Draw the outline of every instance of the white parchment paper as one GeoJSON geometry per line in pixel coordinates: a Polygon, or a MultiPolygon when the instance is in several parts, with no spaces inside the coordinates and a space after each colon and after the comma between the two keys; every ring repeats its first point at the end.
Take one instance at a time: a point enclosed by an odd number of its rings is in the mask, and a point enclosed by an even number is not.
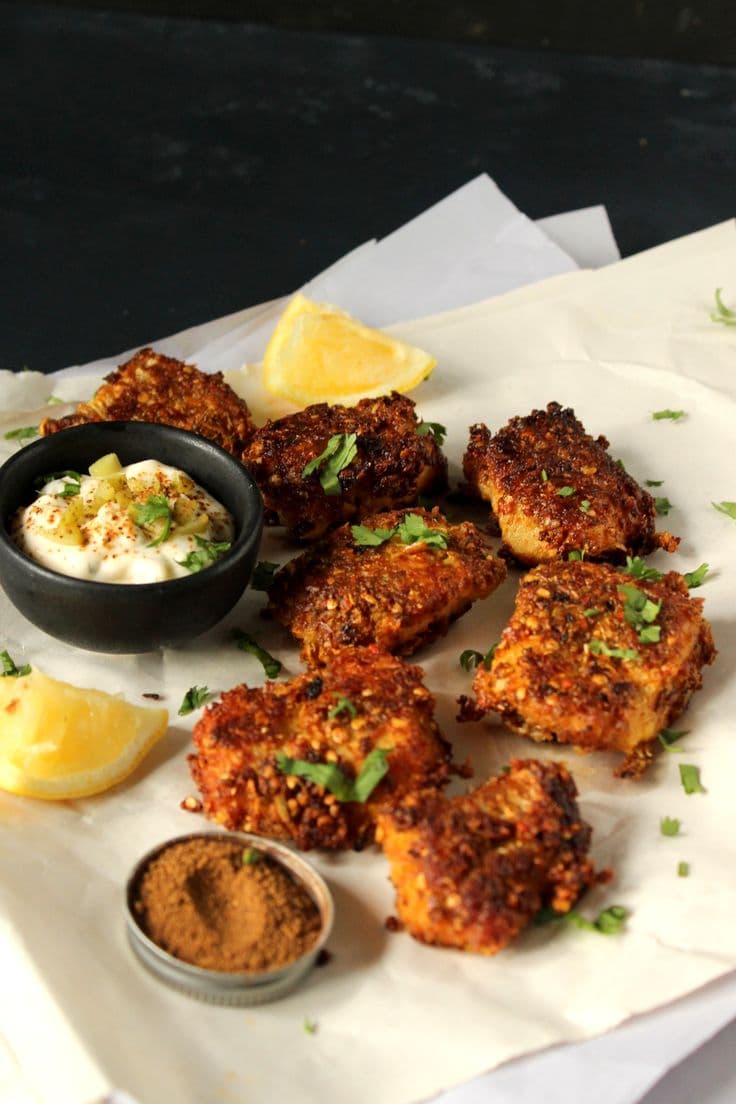
{"type": "MultiPolygon", "coordinates": [[[[679,554],[654,560],[689,570],[706,559],[714,571],[702,591],[721,655],[686,714],[683,754],[662,755],[640,783],[615,781],[610,756],[566,756],[576,774],[584,813],[594,826],[594,858],[618,871],[615,883],[588,896],[589,914],[615,899],[633,911],[626,934],[611,940],[569,930],[538,929],[492,960],[426,948],[382,928],[393,902],[385,864],[378,852],[316,859],[336,895],[338,920],[332,945],[334,960],[285,1001],[252,1011],[210,1008],[163,989],[132,960],[121,926],[122,883],[136,858],[158,840],[192,829],[199,821],[177,807],[190,788],[185,759],[192,720],[174,720],[167,738],[127,784],[99,798],[52,807],[0,794],[3,842],[4,949],[16,998],[0,1007],[0,1028],[42,1099],[65,1104],[119,1086],[148,1102],[292,1099],[298,1077],[301,1100],[416,1101],[511,1058],[559,1042],[587,1038],[703,985],[736,965],[731,783],[736,756],[728,727],[736,695],[729,681],[734,649],[734,587],[728,576],[736,526],[709,502],[736,498],[732,477],[734,335],[708,319],[714,286],[730,287],[736,254],[732,224],[690,242],[597,274],[571,275],[476,307],[397,327],[397,332],[435,352],[441,367],[414,395],[424,417],[448,425],[447,451],[456,474],[471,422],[484,419],[491,427],[553,399],[573,405],[591,433],[604,433],[635,476],[666,480],[662,490],[676,504],[667,524],[684,538],[679,554]],[[698,763],[708,794],[685,796],[676,774],[678,761],[698,763]],[[684,834],[671,840],[658,832],[662,815],[681,817],[684,834]],[[688,410],[679,423],[652,422],[651,411],[670,406],[688,410]],[[691,863],[691,877],[676,878],[680,859],[691,863]],[[304,1018],[318,1022],[316,1035],[303,1033],[304,1018]]],[[[63,648],[29,626],[4,600],[0,610],[4,647],[60,678],[122,692],[133,702],[152,689],[165,694],[172,715],[192,682],[223,690],[238,681],[261,682],[259,665],[226,644],[231,625],[248,627],[296,673],[300,665],[282,633],[257,619],[263,597],[249,592],[223,625],[185,649],[135,658],[94,656],[63,648]]],[[[483,648],[496,639],[513,603],[514,573],[504,587],[453,627],[444,642],[417,655],[438,701],[438,715],[460,758],[470,755],[481,778],[516,754],[552,755],[486,722],[460,727],[454,720],[456,696],[469,687],[456,659],[465,647],[483,648]]],[[[290,553],[278,534],[270,534],[262,557],[279,560],[290,553]]]]}

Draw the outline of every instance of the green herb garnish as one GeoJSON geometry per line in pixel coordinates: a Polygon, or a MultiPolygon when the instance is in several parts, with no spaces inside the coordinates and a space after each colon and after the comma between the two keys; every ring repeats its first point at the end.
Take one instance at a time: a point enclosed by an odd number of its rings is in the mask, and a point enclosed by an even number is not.
{"type": "Polygon", "coordinates": [[[189,714],[214,698],[215,694],[209,691],[207,686],[199,687],[195,685],[191,687],[185,694],[178,712],[178,716],[184,716],[189,714]]]}
{"type": "Polygon", "coordinates": [[[390,529],[378,528],[373,530],[361,525],[351,525],[351,531],[355,544],[359,546],[370,547],[377,547],[390,540],[396,535],[397,531],[395,528],[390,529]]]}
{"type": "Polygon", "coordinates": [[[720,512],[736,521],[736,502],[728,501],[723,501],[719,503],[712,502],[713,507],[720,512]]]}
{"type": "Polygon", "coordinates": [[[335,695],[338,699],[335,705],[329,711],[327,715],[328,720],[332,720],[344,712],[348,713],[350,717],[355,717],[358,711],[355,705],[346,697],[342,695],[335,695]]]}
{"type": "Polygon", "coordinates": [[[439,423],[421,420],[416,427],[415,431],[417,435],[422,436],[430,435],[434,437],[438,446],[442,446],[446,438],[447,432],[446,427],[439,423]]]}
{"type": "Polygon", "coordinates": [[[618,570],[627,574],[633,578],[645,581],[655,581],[662,578],[664,574],[656,569],[647,565],[644,560],[637,556],[633,557],[627,556],[625,567],[620,567],[618,570]]]}
{"type": "Polygon", "coordinates": [[[316,1022],[305,1018],[303,1022],[303,1028],[305,1033],[309,1035],[315,1035],[317,1031],[318,1026],[316,1022]]]}
{"type": "Polygon", "coordinates": [[[535,924],[544,924],[556,921],[564,922],[582,930],[595,931],[601,934],[609,935],[619,933],[623,928],[629,911],[622,906],[613,905],[601,911],[593,921],[589,920],[576,910],[572,909],[565,913],[558,912],[550,908],[543,908],[535,917],[535,924]]]}
{"type": "Polygon", "coordinates": [[[31,673],[31,667],[28,663],[18,668],[6,649],[0,652],[0,660],[3,669],[0,673],[0,677],[24,677],[31,673]]]}
{"type": "Polygon", "coordinates": [[[685,410],[677,410],[666,409],[658,411],[652,413],[652,420],[671,420],[675,421],[679,420],[685,416],[685,410]]]}
{"type": "Polygon", "coordinates": [[[716,309],[710,316],[711,320],[729,326],[736,326],[736,311],[727,308],[722,299],[721,295],[722,289],[718,287],[715,291],[716,309]]]}
{"type": "Polygon", "coordinates": [[[702,585],[709,571],[709,564],[703,563],[693,571],[684,573],[683,577],[689,589],[697,588],[702,585]]]}
{"type": "Polygon", "coordinates": [[[585,514],[589,513],[591,505],[590,501],[584,498],[579,504],[579,509],[585,514]]]}
{"type": "Polygon", "coordinates": [[[705,793],[707,792],[700,782],[700,768],[691,764],[679,764],[680,779],[685,793],[689,795],[696,793],[705,793]]]}
{"type": "Polygon", "coordinates": [[[64,400],[52,394],[47,397],[46,401],[48,405],[59,405],[63,404],[64,400]]]}
{"type": "Polygon", "coordinates": [[[467,649],[460,654],[459,661],[461,667],[468,672],[477,667],[482,663],[485,669],[490,669],[492,658],[499,644],[493,644],[485,654],[473,649],[467,649]]]}
{"type": "Polygon", "coordinates": [[[341,433],[332,436],[321,454],[306,464],[301,474],[301,478],[305,479],[319,471],[319,480],[326,494],[330,496],[335,496],[342,493],[342,488],[338,476],[340,472],[347,468],[357,455],[357,435],[353,433],[348,434],[341,433]]]}
{"type": "Polygon", "coordinates": [[[547,482],[548,480],[548,474],[546,470],[542,468],[541,473],[541,478],[542,482],[547,482]]]}
{"type": "Polygon", "coordinates": [[[658,735],[659,740],[665,750],[669,752],[679,752],[683,749],[674,748],[674,743],[682,737],[688,734],[688,730],[680,730],[662,729],[658,735]]]}
{"type": "Polygon", "coordinates": [[[391,749],[381,748],[374,748],[366,758],[356,780],[350,780],[336,764],[330,763],[313,762],[291,758],[282,753],[277,753],[276,762],[280,771],[285,774],[304,778],[321,786],[328,790],[341,802],[350,801],[365,802],[388,771],[387,755],[391,749]]]}
{"type": "Polygon", "coordinates": [[[602,611],[596,607],[591,607],[583,610],[583,617],[590,618],[601,614],[602,611]]]}
{"type": "Polygon", "coordinates": [[[267,678],[272,679],[277,677],[282,667],[282,663],[261,647],[251,635],[236,628],[233,632],[233,636],[239,649],[252,655],[262,664],[267,678]]]}
{"type": "Polygon", "coordinates": [[[4,440],[29,440],[39,435],[39,425],[34,426],[27,426],[8,431],[4,435],[4,440]]]}
{"type": "Polygon", "coordinates": [[[576,492],[576,488],[569,486],[564,486],[556,491],[556,495],[563,497],[568,497],[574,495],[576,492]]]}
{"type": "Polygon", "coordinates": [[[585,550],[572,549],[568,552],[567,556],[567,560],[571,562],[576,561],[583,561],[585,558],[585,550]]]}
{"type": "Polygon", "coordinates": [[[246,848],[242,853],[242,865],[254,865],[262,861],[264,857],[264,853],[254,848],[246,848]]]}
{"type": "Polygon", "coordinates": [[[447,538],[444,532],[426,526],[421,516],[416,514],[407,514],[397,528],[397,532],[402,542],[407,545],[422,542],[431,547],[447,549],[447,538]]]}
{"type": "Polygon", "coordinates": [[[231,548],[231,541],[221,541],[217,542],[208,540],[195,534],[195,540],[199,548],[189,553],[183,561],[176,561],[192,573],[197,573],[215,562],[231,548]]]}
{"type": "Polygon", "coordinates": [[[617,588],[619,594],[625,598],[624,615],[627,622],[633,627],[642,643],[655,643],[660,640],[661,628],[653,623],[659,615],[662,605],[661,600],[654,602],[642,591],[633,585],[623,584],[617,588]]]}
{"type": "Polygon", "coordinates": [[[667,497],[655,497],[655,510],[658,516],[666,516],[674,506],[667,497]]]}
{"type": "Polygon", "coordinates": [[[260,591],[268,591],[273,582],[274,576],[279,568],[279,564],[266,561],[259,561],[256,565],[251,580],[251,588],[260,591]]]}
{"type": "Polygon", "coordinates": [[[648,487],[658,487],[663,486],[664,480],[657,480],[647,479],[644,484],[648,487]]]}
{"type": "Polygon", "coordinates": [[[594,655],[600,655],[612,658],[616,658],[628,661],[640,661],[639,653],[635,649],[610,647],[603,641],[596,639],[591,639],[588,645],[589,651],[594,655]]]}
{"type": "Polygon", "coordinates": [[[150,526],[155,520],[163,519],[163,524],[157,537],[150,541],[148,547],[154,547],[164,542],[170,534],[172,518],[171,506],[167,498],[162,495],[150,495],[145,503],[136,503],[133,507],[133,517],[136,524],[141,527],[150,526]]]}
{"type": "Polygon", "coordinates": [[[677,871],[678,877],[688,877],[690,872],[690,868],[688,863],[684,861],[680,861],[677,867],[677,871]]]}
{"type": "Polygon", "coordinates": [[[673,818],[666,816],[661,818],[660,823],[660,831],[662,835],[671,837],[679,834],[681,822],[678,818],[673,818]]]}

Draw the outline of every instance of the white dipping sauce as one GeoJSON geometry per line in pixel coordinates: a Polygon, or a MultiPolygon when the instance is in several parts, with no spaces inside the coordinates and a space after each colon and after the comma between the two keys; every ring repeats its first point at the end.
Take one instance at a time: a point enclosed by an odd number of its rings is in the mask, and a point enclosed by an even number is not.
{"type": "Polygon", "coordinates": [[[231,542],[234,532],[233,519],[229,512],[183,472],[153,460],[147,460],[126,466],[116,475],[97,478],[81,474],[78,493],[63,495],[61,491],[73,489],[76,481],[69,476],[53,479],[44,486],[35,502],[17,511],[12,522],[12,536],[19,548],[39,564],[62,574],[99,582],[129,584],[158,582],[186,576],[215,562],[227,549],[213,549],[212,543],[231,542]],[[171,514],[169,535],[157,543],[165,525],[165,516],[143,526],[134,520],[140,507],[145,506],[152,496],[165,499],[171,514]],[[63,519],[74,499],[79,499],[85,513],[74,521],[81,535],[81,543],[65,541],[59,537],[64,527],[63,519]],[[114,499],[105,502],[95,510],[94,504],[101,484],[109,483],[111,478],[131,496],[133,507],[114,499]],[[187,523],[177,524],[176,517],[183,509],[201,519],[196,533],[178,532],[187,523]],[[189,567],[184,563],[194,553],[189,567]]]}

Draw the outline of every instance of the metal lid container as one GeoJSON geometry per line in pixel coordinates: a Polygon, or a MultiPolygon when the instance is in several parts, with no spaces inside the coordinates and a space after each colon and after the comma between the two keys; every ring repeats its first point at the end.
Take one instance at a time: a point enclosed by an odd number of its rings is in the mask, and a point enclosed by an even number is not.
{"type": "Polygon", "coordinates": [[[214,831],[188,834],[167,840],[144,855],[133,869],[126,886],[126,910],[128,939],[133,950],[144,966],[163,982],[193,997],[214,1003],[241,1006],[265,1003],[285,995],[303,980],[315,964],[331,933],[334,915],[334,903],[326,882],[308,862],[284,845],[251,834],[214,831]],[[309,950],[293,961],[277,969],[253,973],[242,973],[209,969],[193,965],[174,956],[159,946],[144,931],[136,914],[134,905],[140,881],[148,865],[159,855],[170,847],[194,839],[235,841],[261,852],[285,869],[313,900],[319,912],[321,923],[320,935],[309,950]]]}

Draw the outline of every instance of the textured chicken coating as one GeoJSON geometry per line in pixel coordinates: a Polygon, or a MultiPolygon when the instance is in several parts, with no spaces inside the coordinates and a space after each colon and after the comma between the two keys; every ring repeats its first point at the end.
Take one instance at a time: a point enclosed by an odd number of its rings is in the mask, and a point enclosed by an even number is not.
{"type": "Polygon", "coordinates": [[[376,836],[390,862],[398,916],[411,935],[422,942],[491,955],[506,947],[545,905],[563,913],[569,911],[583,891],[597,879],[591,862],[587,858],[592,829],[578,815],[575,783],[564,764],[513,759],[506,774],[491,779],[465,795],[448,799],[438,794],[412,794],[380,816],[376,836]]]}
{"type": "Polygon", "coordinates": [[[242,458],[261,490],[271,523],[284,525],[300,540],[315,540],[328,529],[366,513],[413,504],[419,495],[445,486],[448,467],[432,432],[424,432],[410,399],[395,392],[388,396],[363,400],[351,407],[321,403],[267,424],[256,432],[242,458]],[[336,493],[327,493],[321,484],[319,469],[304,477],[304,468],[322,454],[332,437],[355,433],[356,454],[353,460],[339,472],[336,493]]]}
{"type": "Polygon", "coordinates": [[[655,533],[655,500],[607,454],[608,442],[602,435],[595,439],[588,435],[572,410],[550,401],[545,410],[535,410],[527,417],[515,417],[494,436],[482,423],[472,426],[462,467],[469,487],[490,503],[499,524],[506,550],[523,564],[530,565],[566,557],[570,550],[581,550],[588,558],[623,562],[626,555],[646,554],[659,546],[673,552],[680,541],[669,533],[655,533]]]}
{"type": "Polygon", "coordinates": [[[209,706],[193,730],[196,755],[190,757],[191,774],[200,790],[206,815],[225,827],[293,841],[302,849],[360,848],[372,840],[376,813],[416,789],[436,789],[446,783],[451,772],[450,749],[433,718],[434,698],[422,683],[422,669],[406,664],[375,648],[349,648],[333,655],[329,668],[305,673],[290,681],[251,688],[241,685],[223,694],[221,701],[209,706]],[[388,771],[365,802],[341,800],[319,783],[281,771],[276,755],[316,763],[334,763],[348,779],[355,779],[374,748],[386,749],[388,771]]]}
{"type": "Polygon", "coordinates": [[[255,429],[247,406],[224,381],[221,373],[207,374],[193,366],[144,348],[108,376],[90,401],[79,404],[75,413],[57,420],[47,418],[40,425],[41,434],[46,435],[80,424],[103,421],[143,421],[163,424],[190,431],[208,439],[239,458],[255,429]]]}
{"type": "MultiPolygon", "coordinates": [[[[473,683],[479,713],[496,710],[509,728],[538,741],[552,740],[577,746],[580,750],[605,749],[623,752],[625,759],[616,774],[629,777],[639,776],[651,759],[660,733],[682,713],[693,691],[702,685],[702,667],[712,662],[716,655],[710,627],[702,616],[703,600],[690,597],[683,577],[673,571],[655,580],[636,579],[608,565],[576,561],[541,565],[522,578],[513,615],[495,651],[489,670],[479,666],[473,683]]],[[[466,705],[466,716],[474,711],[466,705]]]]}
{"type": "Polygon", "coordinates": [[[276,575],[269,593],[269,611],[302,643],[302,656],[310,663],[325,662],[336,647],[374,643],[387,651],[405,655],[446,632],[450,623],[467,610],[476,599],[486,597],[505,579],[505,563],[493,554],[479,530],[469,522],[453,525],[437,511],[416,510],[388,511],[363,518],[363,527],[372,531],[396,529],[409,517],[444,537],[446,548],[434,547],[425,541],[405,545],[398,534],[378,547],[357,544],[351,526],[345,525],[284,566],[276,575]]]}

